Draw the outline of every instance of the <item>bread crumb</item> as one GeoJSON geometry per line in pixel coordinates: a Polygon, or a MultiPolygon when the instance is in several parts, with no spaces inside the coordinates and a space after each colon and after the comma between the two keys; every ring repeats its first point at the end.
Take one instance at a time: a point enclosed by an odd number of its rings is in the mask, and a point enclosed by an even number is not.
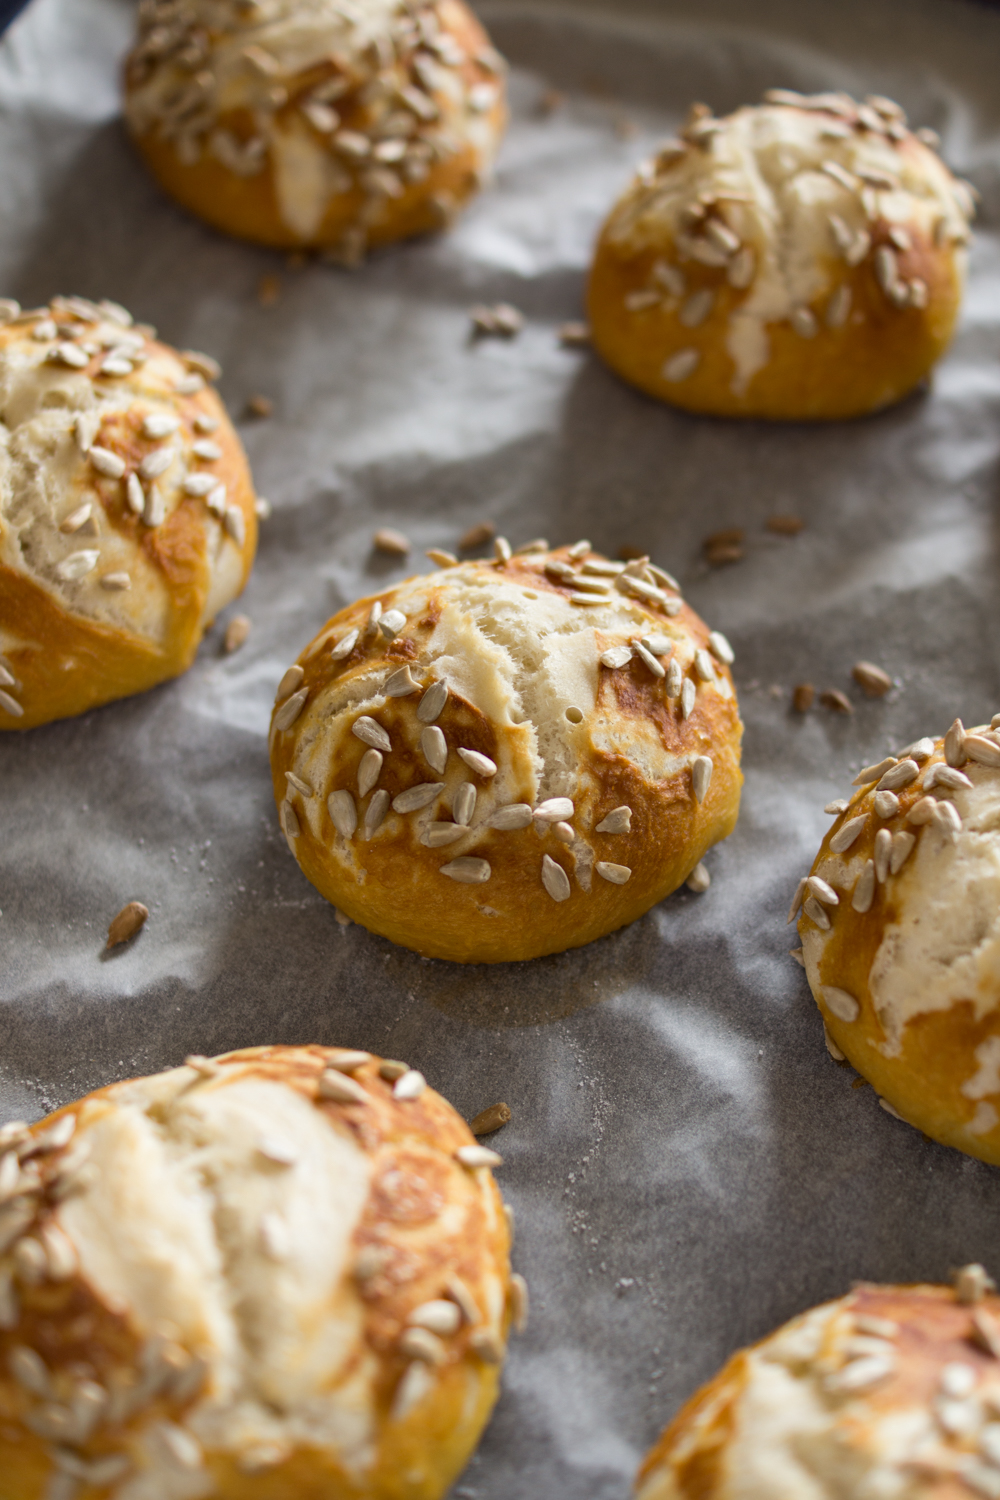
{"type": "Polygon", "coordinates": [[[392,528],[381,528],[373,534],[372,543],[375,549],[386,554],[396,556],[406,556],[411,549],[411,544],[408,538],[401,532],[392,528]]]}
{"type": "Polygon", "coordinates": [[[111,922],[108,930],[107,947],[110,948],[126,942],[140,930],[149,916],[148,907],[137,901],[131,901],[122,908],[111,922]]]}
{"type": "Polygon", "coordinates": [[[804,522],[799,518],[794,516],[781,514],[768,517],[765,522],[766,529],[779,535],[796,536],[803,528],[804,522]]]}
{"type": "Polygon", "coordinates": [[[470,1128],[474,1136],[484,1136],[494,1133],[508,1123],[511,1118],[511,1110],[505,1102],[499,1102],[479,1113],[471,1123],[470,1128]]]}
{"type": "Polygon", "coordinates": [[[250,618],[242,614],[238,614],[231,619],[227,625],[224,638],[224,651],[227,655],[235,652],[245,643],[249,635],[252,625],[250,618]]]}

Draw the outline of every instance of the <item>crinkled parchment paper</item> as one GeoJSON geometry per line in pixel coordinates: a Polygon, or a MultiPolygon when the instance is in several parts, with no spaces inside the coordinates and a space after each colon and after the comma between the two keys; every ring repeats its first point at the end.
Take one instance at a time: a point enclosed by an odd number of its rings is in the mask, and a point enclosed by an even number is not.
{"type": "Polygon", "coordinates": [[[131,25],[124,0],[35,0],[0,46],[0,292],[33,304],[60,290],[119,299],[176,343],[218,355],[232,412],[258,391],[275,399],[274,418],[243,427],[260,488],[275,504],[244,601],[254,632],[238,655],[223,657],[217,626],[188,676],[149,694],[0,743],[0,1095],[4,1117],[36,1114],[107,1081],[177,1063],[185,1054],[276,1041],[354,1044],[410,1060],[468,1117],[502,1097],[513,1107],[500,1178],[518,1216],[516,1259],[535,1294],[530,1331],[514,1343],[500,1405],[458,1496],[622,1500],[640,1454],[676,1407],[735,1347],[857,1278],[937,1278],[972,1257],[999,1269],[1000,1177],[892,1119],[831,1060],[784,922],[789,897],[853,768],[961,716],[974,724],[1000,708],[997,474],[1000,451],[999,14],[955,0],[777,0],[550,6],[492,1],[483,13],[513,65],[514,118],[497,181],[447,238],[385,252],[353,275],[318,264],[293,272],[277,257],[214,235],[164,201],[125,142],[118,118],[116,71],[131,25]],[[533,536],[640,546],[680,575],[691,602],[734,642],[746,733],[744,808],[736,834],[710,856],[711,891],[675,895],[631,928],[582,950],[519,967],[461,968],[424,960],[336,920],[290,859],[272,807],[264,734],[282,668],[334,609],[405,571],[369,548],[377,525],[401,527],[416,547],[447,545],[485,516],[516,544],[533,536]],[[775,85],[888,93],[943,134],[947,156],[985,195],[962,327],[930,390],[873,419],[826,427],[731,424],[677,414],[627,389],[587,355],[558,347],[556,325],[578,314],[589,248],[600,217],[634,164],[698,97],[725,111],[775,85]],[[469,344],[468,305],[504,299],[527,315],[520,338],[469,344]],[[789,689],[803,678],[854,694],[855,715],[790,713],[789,689]],[[148,926],[128,949],[101,953],[108,920],[131,897],[151,907],[148,926]],[[734,525],[747,529],[745,560],[711,573],[700,559],[704,535],[734,525]],[[848,677],[859,657],[879,661],[900,684],[885,700],[864,701],[848,677]],[[763,529],[773,512],[798,514],[805,529],[792,540],[763,529]],[[263,308],[255,292],[263,274],[281,276],[280,300],[263,308]],[[538,101],[555,88],[564,101],[544,116],[538,101]]]}

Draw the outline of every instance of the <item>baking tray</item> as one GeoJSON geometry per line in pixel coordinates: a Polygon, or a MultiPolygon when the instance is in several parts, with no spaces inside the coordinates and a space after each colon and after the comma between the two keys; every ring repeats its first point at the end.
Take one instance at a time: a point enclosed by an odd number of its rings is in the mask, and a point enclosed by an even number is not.
{"type": "Polygon", "coordinates": [[[492,0],[482,13],[512,64],[513,121],[497,179],[449,237],[381,253],[354,275],[316,264],[294,272],[279,257],[214,236],[162,198],[122,137],[116,81],[133,14],[124,0],[35,0],[0,43],[0,292],[34,304],[58,290],[118,298],[178,345],[208,349],[224,363],[221,392],[236,416],[255,392],[275,399],[273,418],[241,426],[261,491],[274,501],[242,609],[254,619],[250,642],[232,658],[221,654],[222,621],[183,680],[78,719],[0,741],[0,1116],[34,1116],[92,1087],[199,1053],[264,1042],[338,1042],[407,1058],[467,1116],[503,1098],[514,1116],[500,1137],[502,1184],[518,1215],[516,1262],[533,1287],[532,1325],[512,1346],[500,1405],[456,1496],[624,1500],[639,1456],[680,1402],[737,1346],[859,1278],[938,1278],[970,1258],[997,1266],[1000,1194],[993,1169],[933,1144],[880,1110],[872,1090],[832,1063],[784,922],[789,898],[825,827],[822,804],[845,789],[856,767],[951,721],[981,722],[999,707],[997,471],[1000,448],[998,179],[1000,15],[954,0],[583,3],[567,8],[492,0]],[[680,576],[692,605],[732,639],[746,732],[744,804],[737,832],[708,857],[714,884],[703,897],[682,890],[628,929],[581,950],[520,966],[461,967],[425,960],[337,920],[290,859],[272,805],[264,735],[280,672],[333,610],[407,571],[370,550],[377,525],[404,529],[420,555],[487,517],[516,544],[533,536],[642,547],[680,576]],[[888,93],[943,134],[947,158],[984,193],[962,328],[931,389],[870,420],[827,426],[739,424],[687,417],[628,390],[587,354],[558,347],[557,324],[577,315],[594,229],[634,165],[698,97],[723,112],[774,86],[888,93]],[[527,326],[515,341],[468,341],[468,306],[502,299],[521,307],[527,326]],[[856,712],[792,714],[790,687],[801,679],[848,692],[856,712]],[[107,956],[102,948],[109,918],[131,897],[152,910],[139,940],[107,956]],[[704,535],[735,525],[747,532],[744,560],[713,572],[701,560],[704,535]],[[848,676],[857,658],[875,659],[898,681],[886,699],[865,701],[848,676]],[[804,520],[795,539],[765,530],[774,512],[804,520]],[[260,279],[278,275],[279,300],[260,306],[260,279]]]}

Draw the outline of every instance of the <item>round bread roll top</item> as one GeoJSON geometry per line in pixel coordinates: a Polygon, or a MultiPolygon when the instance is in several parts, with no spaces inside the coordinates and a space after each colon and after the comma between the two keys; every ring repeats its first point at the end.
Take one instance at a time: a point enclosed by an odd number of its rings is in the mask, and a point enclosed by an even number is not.
{"type": "Polygon", "coordinates": [[[207,356],[173,351],[116,305],[63,296],[24,314],[8,303],[0,322],[0,729],[29,728],[152,686],[185,670],[212,618],[242,590],[252,563],[256,541],[255,497],[244,453],[223,407],[207,382],[220,372],[207,356]]]}
{"type": "Polygon", "coordinates": [[[489,172],[505,121],[504,63],[462,0],[357,0],[349,6],[330,0],[185,0],[146,0],[140,8],[140,34],[126,66],[126,115],[133,136],[164,188],[196,213],[224,231],[276,246],[331,246],[350,264],[358,261],[368,246],[443,226],[489,172]]]}
{"type": "Polygon", "coordinates": [[[497,561],[455,564],[351,605],[326,625],[282,680],[270,731],[275,792],[289,845],[310,880],[352,919],[426,955],[473,962],[522,959],[579,945],[631,921],[687,878],[710,846],[731,832],[738,811],[740,722],[729,668],[732,650],[683,603],[673,579],[643,559],[625,566],[592,553],[589,544],[513,555],[501,539],[497,561]]]}
{"type": "Polygon", "coordinates": [[[129,1500],[341,1495],[420,1500],[441,1496],[465,1462],[495,1401],[508,1323],[525,1309],[523,1282],[509,1274],[507,1217],[488,1167],[501,1159],[477,1144],[465,1124],[413,1069],[341,1048],[253,1048],[103,1089],[33,1128],[6,1126],[0,1134],[0,1412],[0,1455],[10,1500],[100,1495],[129,1500]]]}
{"type": "Polygon", "coordinates": [[[778,418],[828,418],[854,415],[896,401],[924,377],[950,338],[960,301],[974,190],[952,176],[926,138],[909,130],[899,106],[878,97],[861,106],[844,94],[805,96],[774,89],[763,103],[715,120],[704,106],[695,106],[682,134],[645,164],[607,219],[597,250],[589,292],[595,345],[619,373],[654,394],[690,410],[778,418]]]}
{"type": "Polygon", "coordinates": [[[926,739],[860,773],[852,799],[829,805],[836,819],[792,905],[804,904],[799,922],[804,966],[834,1045],[874,1085],[886,1106],[934,1138],[989,1161],[1000,1162],[1000,735],[988,725],[966,731],[958,720],[943,740],[926,739]]]}
{"type": "Polygon", "coordinates": [[[993,1284],[978,1265],[957,1273],[958,1292],[942,1286],[859,1286],[848,1296],[809,1311],[734,1358],[685,1405],[647,1457],[637,1480],[637,1500],[843,1500],[850,1496],[893,1496],[895,1500],[955,1500],[970,1495],[993,1496],[1000,1486],[1000,1299],[982,1291],[993,1284]]]}

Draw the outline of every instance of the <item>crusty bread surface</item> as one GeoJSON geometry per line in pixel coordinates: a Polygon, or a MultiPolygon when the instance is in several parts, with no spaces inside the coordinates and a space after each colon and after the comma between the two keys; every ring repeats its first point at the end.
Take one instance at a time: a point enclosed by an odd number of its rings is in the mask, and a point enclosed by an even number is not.
{"type": "MultiPolygon", "coordinates": [[[[895,1500],[959,1500],[996,1493],[1000,1471],[1000,1298],[975,1292],[976,1301],[961,1301],[953,1289],[935,1285],[883,1286],[862,1284],[846,1297],[808,1311],[752,1347],[739,1352],[678,1413],[644,1460],[636,1485],[637,1500],[854,1500],[861,1496],[893,1496],[895,1500]]],[[[962,1271],[973,1286],[984,1281],[979,1266],[962,1271]]]]}
{"type": "Polygon", "coordinates": [[[241,591],[252,566],[257,532],[254,487],[241,444],[209,382],[219,370],[207,356],[175,351],[116,305],[60,296],[47,307],[24,312],[7,303],[0,324],[0,730],[31,728],[149,688],[186,670],[214,616],[241,591]]]}
{"type": "Polygon", "coordinates": [[[271,752],[275,794],[288,843],[308,878],[351,919],[425,955],[469,962],[525,959],[586,943],[635,919],[686,879],[709,848],[732,831],[739,810],[741,727],[725,641],[684,604],[671,578],[641,560],[627,566],[607,562],[586,544],[446,567],[350,605],[326,624],[283,679],[272,721],[271,752]]]}
{"type": "Polygon", "coordinates": [[[870,1081],[891,1110],[935,1139],[993,1163],[1000,1163],[1000,738],[988,725],[967,731],[957,720],[947,739],[925,739],[864,772],[847,805],[836,813],[810,873],[821,885],[798,889],[803,959],[811,987],[834,1045],[870,1081]]]}
{"type": "Polygon", "coordinates": [[[681,135],[644,164],[603,225],[595,253],[588,294],[594,345],[610,366],[627,380],[666,402],[700,413],[780,419],[835,419],[860,415],[898,401],[927,375],[951,339],[961,300],[974,190],[950,174],[931,143],[932,133],[910,131],[897,104],[878,97],[860,105],[845,94],[800,95],[773,89],[763,103],[715,120],[703,106],[695,106],[681,135]]]}
{"type": "Polygon", "coordinates": [[[160,184],[177,201],[220,230],[277,248],[324,248],[349,264],[359,261],[367,248],[446,226],[489,175],[506,120],[504,62],[463,0],[359,0],[348,7],[331,0],[279,0],[254,8],[227,0],[191,0],[179,11],[173,0],[162,0],[141,9],[139,35],[126,66],[126,119],[135,142],[160,184]]]}
{"type": "Polygon", "coordinates": [[[461,1118],[415,1071],[366,1054],[313,1046],[252,1048],[102,1089],[30,1128],[6,1127],[0,1137],[0,1171],[6,1197],[0,1212],[0,1469],[5,1500],[437,1500],[463,1467],[495,1402],[508,1325],[525,1306],[509,1267],[509,1229],[489,1164],[500,1159],[477,1144],[461,1118]]]}

